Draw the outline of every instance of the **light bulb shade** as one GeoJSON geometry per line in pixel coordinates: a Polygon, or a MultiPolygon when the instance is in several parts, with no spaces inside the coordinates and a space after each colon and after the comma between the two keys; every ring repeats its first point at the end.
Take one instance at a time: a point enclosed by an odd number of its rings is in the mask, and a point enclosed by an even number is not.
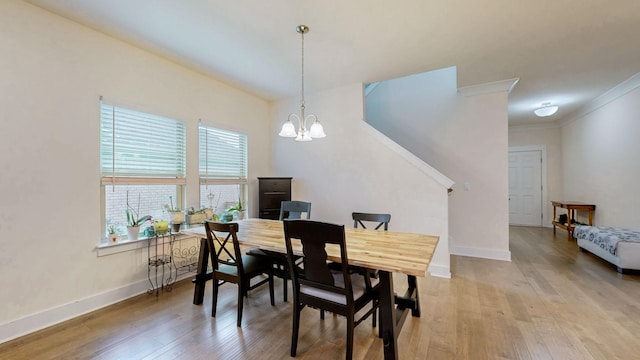
{"type": "Polygon", "coordinates": [[[317,119],[312,125],[309,132],[311,137],[314,138],[323,138],[327,136],[324,132],[323,127],[320,122],[317,119]]]}
{"type": "Polygon", "coordinates": [[[534,110],[535,115],[539,116],[540,117],[545,117],[550,116],[556,113],[558,109],[558,106],[545,106],[534,110]]]}
{"type": "Polygon", "coordinates": [[[298,133],[297,138],[296,136],[295,141],[301,141],[303,142],[312,140],[312,137],[310,136],[308,131],[304,130],[299,130],[298,133]]]}
{"type": "Polygon", "coordinates": [[[281,130],[279,134],[279,136],[286,137],[296,137],[297,135],[295,130],[295,126],[293,124],[290,120],[287,120],[283,125],[281,130]]]}

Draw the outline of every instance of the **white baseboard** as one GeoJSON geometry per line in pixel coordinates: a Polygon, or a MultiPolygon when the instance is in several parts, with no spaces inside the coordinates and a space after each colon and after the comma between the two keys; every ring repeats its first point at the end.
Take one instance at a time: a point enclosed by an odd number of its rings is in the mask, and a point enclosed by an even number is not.
{"type": "MultiPolygon", "coordinates": [[[[149,287],[149,283],[148,279],[144,279],[137,282],[118,288],[94,295],[52,308],[14,320],[0,324],[0,344],[28,334],[99,309],[141,294],[146,293],[149,287]]],[[[187,273],[179,276],[178,281],[194,275],[187,273]]]]}
{"type": "Polygon", "coordinates": [[[451,277],[450,266],[439,265],[431,263],[428,270],[431,276],[443,278],[451,279],[451,277]]]}
{"type": "Polygon", "coordinates": [[[455,255],[473,257],[488,259],[492,260],[511,261],[511,254],[509,250],[505,250],[477,248],[454,246],[450,246],[450,251],[451,255],[455,255]]]}

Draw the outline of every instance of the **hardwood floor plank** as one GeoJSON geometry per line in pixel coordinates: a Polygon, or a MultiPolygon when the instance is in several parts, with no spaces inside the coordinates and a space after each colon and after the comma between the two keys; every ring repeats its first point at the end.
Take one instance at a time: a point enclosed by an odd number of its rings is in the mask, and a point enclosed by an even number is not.
{"type": "MultiPolygon", "coordinates": [[[[640,275],[619,275],[613,266],[590,254],[580,252],[574,242],[567,241],[563,230],[555,237],[549,228],[511,227],[510,232],[511,262],[498,261],[456,256],[451,257],[452,279],[418,278],[422,313],[420,318],[408,317],[398,339],[399,354],[402,359],[631,359],[640,355],[640,275]]],[[[217,318],[211,318],[211,284],[206,288],[204,305],[192,306],[193,285],[187,280],[175,285],[173,291],[152,295],[145,294],[0,345],[0,359],[146,359],[289,359],[292,320],[291,303],[277,302],[270,307],[267,287],[256,289],[246,297],[242,328],[236,327],[236,286],[221,286],[217,318]]],[[[304,309],[302,316],[297,359],[344,359],[346,338],[344,318],[328,314],[322,322],[316,309],[304,309]]],[[[354,359],[383,359],[382,342],[368,322],[355,327],[354,359]]],[[[405,293],[406,277],[394,273],[396,293],[405,293]]],[[[282,284],[278,278],[275,288],[280,289],[282,284]]]]}

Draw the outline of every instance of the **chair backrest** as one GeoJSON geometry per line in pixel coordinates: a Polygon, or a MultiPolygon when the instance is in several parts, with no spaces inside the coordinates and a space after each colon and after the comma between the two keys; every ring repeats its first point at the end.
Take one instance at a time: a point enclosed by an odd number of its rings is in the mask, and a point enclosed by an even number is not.
{"type": "Polygon", "coordinates": [[[308,220],[284,220],[284,231],[289,265],[295,294],[300,292],[300,286],[331,292],[339,296],[346,296],[347,301],[353,301],[353,291],[351,285],[351,279],[349,275],[347,254],[345,240],[344,225],[338,225],[308,220]],[[339,246],[341,261],[339,265],[344,283],[336,284],[327,258],[326,245],[333,244],[339,246]],[[299,254],[293,255],[292,239],[299,239],[302,247],[302,265],[298,265],[294,260],[299,254]]]}
{"type": "Polygon", "coordinates": [[[310,219],[311,203],[302,201],[282,201],[280,211],[279,220],[290,219],[301,219],[301,214],[306,212],[306,219],[310,219]]]}
{"type": "Polygon", "coordinates": [[[238,267],[238,274],[244,274],[244,270],[242,260],[242,253],[237,238],[237,232],[239,228],[237,223],[221,223],[207,220],[204,222],[207,238],[207,242],[209,249],[211,258],[212,266],[217,270],[220,264],[238,267]]]}
{"type": "Polygon", "coordinates": [[[375,230],[381,229],[379,228],[383,226],[384,230],[388,230],[388,225],[392,216],[389,214],[362,213],[359,212],[353,212],[352,217],[354,221],[354,228],[358,228],[359,224],[362,228],[367,229],[363,221],[370,222],[378,222],[378,224],[375,228],[375,230]]]}

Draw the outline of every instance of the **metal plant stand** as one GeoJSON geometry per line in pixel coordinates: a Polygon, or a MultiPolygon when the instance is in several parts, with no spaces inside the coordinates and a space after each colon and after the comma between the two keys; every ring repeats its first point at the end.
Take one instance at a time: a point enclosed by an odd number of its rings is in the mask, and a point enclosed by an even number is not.
{"type": "Polygon", "coordinates": [[[175,280],[172,273],[173,253],[173,247],[175,239],[175,235],[170,232],[165,234],[157,234],[148,238],[148,278],[151,287],[147,290],[148,294],[159,294],[160,290],[165,291],[171,291],[175,280]]]}

